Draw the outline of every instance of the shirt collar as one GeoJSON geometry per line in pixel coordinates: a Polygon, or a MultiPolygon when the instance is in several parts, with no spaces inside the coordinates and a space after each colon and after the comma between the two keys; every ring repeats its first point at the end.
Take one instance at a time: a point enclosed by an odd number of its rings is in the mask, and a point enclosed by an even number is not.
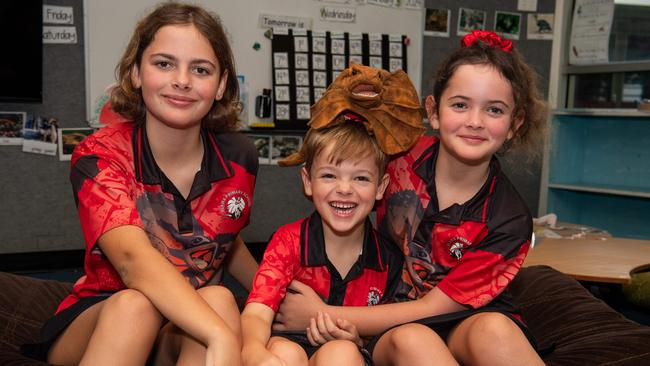
{"type": "Polygon", "coordinates": [[[491,195],[494,181],[501,169],[500,164],[497,158],[493,156],[490,162],[488,177],[483,185],[477,194],[464,204],[455,204],[442,211],[439,211],[439,204],[437,200],[435,181],[435,166],[440,146],[440,140],[438,139],[425,150],[422,153],[415,161],[412,166],[413,171],[426,183],[426,188],[427,192],[430,197],[430,202],[425,211],[425,216],[429,216],[433,221],[457,226],[464,221],[473,221],[482,222],[484,219],[485,206],[487,198],[491,195]]]}
{"type": "MultiPolygon", "coordinates": [[[[194,195],[194,191],[203,191],[209,188],[211,182],[231,177],[233,174],[233,170],[228,161],[225,159],[217,145],[217,140],[212,132],[202,128],[201,133],[204,149],[204,154],[201,166],[201,170],[197,175],[190,195],[194,195]]],[[[164,190],[171,191],[171,183],[160,169],[155,160],[148,141],[145,125],[134,127],[132,139],[136,179],[142,183],[150,185],[162,185],[164,190]]]]}
{"type": "MultiPolygon", "coordinates": [[[[314,213],[303,221],[301,225],[300,245],[301,247],[301,264],[303,267],[314,266],[326,266],[328,261],[325,248],[323,226],[321,218],[316,210],[314,213]]],[[[386,267],[386,257],[385,250],[380,247],[379,237],[373,228],[372,224],[367,217],[365,223],[363,250],[360,258],[360,262],[364,268],[380,271],[384,271],[386,267]]]]}

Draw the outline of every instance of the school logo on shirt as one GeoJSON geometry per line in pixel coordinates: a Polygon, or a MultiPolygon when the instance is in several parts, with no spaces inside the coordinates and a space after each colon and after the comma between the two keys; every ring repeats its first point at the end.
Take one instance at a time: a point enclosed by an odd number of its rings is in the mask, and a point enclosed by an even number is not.
{"type": "Polygon", "coordinates": [[[371,287],[369,290],[368,294],[367,303],[368,306],[373,306],[378,304],[382,296],[382,291],[375,287],[371,287]]]}
{"type": "Polygon", "coordinates": [[[458,236],[451,239],[447,242],[447,246],[451,257],[457,260],[461,259],[466,248],[472,244],[470,241],[463,237],[458,236]]]}
{"type": "Polygon", "coordinates": [[[250,199],[249,195],[245,192],[240,190],[235,190],[225,195],[221,202],[221,210],[224,214],[232,219],[238,219],[242,216],[245,211],[247,207],[250,207],[250,199]]]}

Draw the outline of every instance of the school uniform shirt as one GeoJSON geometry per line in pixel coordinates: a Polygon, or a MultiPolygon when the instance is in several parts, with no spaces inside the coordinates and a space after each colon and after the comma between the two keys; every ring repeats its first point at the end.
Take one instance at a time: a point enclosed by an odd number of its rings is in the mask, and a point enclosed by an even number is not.
{"type": "Polygon", "coordinates": [[[255,302],[265,304],[276,312],[291,281],[295,279],[314,289],[327,304],[349,306],[370,306],[385,302],[392,298],[392,293],[399,282],[402,266],[402,255],[393,244],[380,236],[374,229],[370,220],[366,218],[363,248],[356,262],[343,279],[327,257],[321,217],[316,211],[311,216],[279,228],[270,240],[255,278],[247,303],[255,302]]]}
{"type": "Polygon", "coordinates": [[[247,136],[236,133],[216,133],[206,129],[201,130],[204,153],[201,169],[196,175],[188,197],[184,198],[157,165],[148,142],[146,129],[130,123],[121,123],[105,127],[87,138],[74,150],[71,162],[71,180],[86,245],[84,266],[85,275],[76,282],[70,295],[60,304],[57,313],[85,297],[109,294],[126,288],[124,283],[97,243],[98,238],[111,229],[126,225],[134,225],[144,230],[150,241],[133,245],[151,245],[164,255],[195,288],[220,282],[223,274],[222,263],[239,231],[248,225],[258,164],[257,152],[247,136]]]}
{"type": "Polygon", "coordinates": [[[529,249],[532,232],[532,216],[525,203],[501,169],[498,161],[494,156],[489,165],[489,174],[486,182],[476,195],[464,204],[455,204],[441,211],[438,207],[435,183],[435,165],[440,143],[436,137],[422,137],[410,151],[392,160],[387,169],[391,182],[377,211],[377,218],[380,232],[393,238],[404,253],[405,263],[401,284],[396,295],[398,300],[417,299],[435,287],[457,302],[476,309],[488,304],[508,311],[514,309],[509,295],[504,291],[519,270],[529,249]]]}

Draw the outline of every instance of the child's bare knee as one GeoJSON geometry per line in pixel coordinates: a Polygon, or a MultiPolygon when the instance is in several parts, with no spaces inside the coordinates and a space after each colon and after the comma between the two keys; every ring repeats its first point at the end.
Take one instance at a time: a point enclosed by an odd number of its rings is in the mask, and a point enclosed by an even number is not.
{"type": "Polygon", "coordinates": [[[273,337],[269,340],[268,347],[269,351],[290,365],[306,365],[308,360],[306,353],[302,347],[298,344],[289,340],[279,337],[273,337]]]}
{"type": "Polygon", "coordinates": [[[221,308],[224,306],[233,306],[236,308],[237,304],[234,296],[231,291],[227,288],[223,286],[213,285],[209,285],[211,286],[206,286],[197,290],[201,297],[214,309],[221,308]]]}
{"type": "Polygon", "coordinates": [[[356,365],[363,365],[364,361],[359,349],[355,343],[347,340],[333,340],[322,345],[314,355],[312,364],[317,365],[333,365],[335,364],[339,366],[356,365]]]}

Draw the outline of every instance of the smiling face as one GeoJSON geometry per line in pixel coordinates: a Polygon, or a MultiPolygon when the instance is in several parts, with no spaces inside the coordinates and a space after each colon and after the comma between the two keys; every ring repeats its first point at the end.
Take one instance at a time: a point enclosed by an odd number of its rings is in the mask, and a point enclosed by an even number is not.
{"type": "Polygon", "coordinates": [[[146,109],[146,121],[147,125],[160,123],[175,129],[183,129],[200,126],[202,118],[207,114],[215,100],[220,100],[225,90],[227,75],[220,70],[217,56],[208,40],[192,25],[167,25],[157,31],[153,40],[145,50],[140,64],[133,67],[131,80],[134,86],[141,89],[146,109]]]}
{"type": "Polygon", "coordinates": [[[333,148],[331,144],[314,158],[309,172],[305,167],[301,172],[305,193],[312,198],[314,204],[322,219],[326,239],[332,235],[340,237],[358,234],[363,230],[366,217],[370,214],[376,200],[381,199],[388,183],[388,175],[379,176],[379,169],[375,160],[371,155],[358,159],[346,159],[337,164],[331,156],[333,148]]]}
{"type": "Polygon", "coordinates": [[[437,107],[432,95],[427,98],[426,105],[429,120],[433,128],[439,130],[441,143],[440,154],[450,156],[460,162],[469,165],[487,164],[506,140],[511,138],[522,122],[521,118],[513,120],[514,99],[510,83],[494,68],[488,65],[472,65],[466,64],[458,67],[448,82],[446,88],[442,93],[437,107]]]}

